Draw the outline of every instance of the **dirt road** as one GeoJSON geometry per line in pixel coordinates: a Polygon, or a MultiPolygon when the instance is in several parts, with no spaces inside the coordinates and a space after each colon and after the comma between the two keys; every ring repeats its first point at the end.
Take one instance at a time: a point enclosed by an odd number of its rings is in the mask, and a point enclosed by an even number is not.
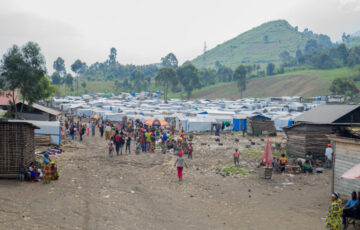
{"type": "Polygon", "coordinates": [[[107,154],[107,146],[105,141],[99,137],[85,137],[84,142],[66,145],[64,154],[54,157],[60,169],[60,179],[49,184],[20,182],[12,180],[0,180],[0,229],[82,229],[86,230],[111,229],[235,229],[261,230],[296,229],[324,229],[324,222],[321,218],[325,216],[329,205],[330,173],[311,175],[275,175],[272,180],[265,180],[252,176],[223,177],[215,173],[215,164],[232,162],[231,154],[232,146],[221,149],[209,145],[205,152],[199,142],[209,141],[207,137],[199,137],[195,143],[194,159],[188,161],[189,167],[184,169],[184,182],[178,183],[176,176],[176,171],[173,165],[175,157],[169,154],[151,153],[134,154],[110,158],[107,154]]]}

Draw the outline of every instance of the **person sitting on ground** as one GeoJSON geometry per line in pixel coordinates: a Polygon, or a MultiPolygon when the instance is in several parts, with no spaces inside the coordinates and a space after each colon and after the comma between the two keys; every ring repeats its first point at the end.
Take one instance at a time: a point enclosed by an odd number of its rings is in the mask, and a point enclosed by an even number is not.
{"type": "Polygon", "coordinates": [[[239,165],[239,159],[240,153],[236,147],[234,154],[233,152],[234,162],[234,164],[237,168],[239,165]]]}
{"type": "Polygon", "coordinates": [[[286,159],[285,154],[281,154],[280,161],[280,170],[283,174],[285,171],[286,164],[287,162],[287,157],[286,159]]]}
{"type": "Polygon", "coordinates": [[[326,160],[326,164],[328,168],[331,168],[332,166],[332,158],[333,150],[330,143],[329,145],[328,143],[328,146],[325,151],[326,160]]]}
{"type": "Polygon", "coordinates": [[[35,170],[36,170],[33,162],[31,162],[28,168],[28,172],[29,178],[31,182],[35,182],[36,180],[36,174],[35,170]]]}
{"type": "Polygon", "coordinates": [[[347,217],[355,217],[355,207],[359,201],[357,197],[356,191],[353,191],[351,195],[352,197],[346,204],[343,208],[343,216],[342,214],[343,220],[343,224],[345,227],[346,229],[347,223],[347,217]]]}
{"type": "Polygon", "coordinates": [[[329,208],[327,217],[326,218],[326,228],[332,230],[341,230],[342,218],[343,209],[342,208],[342,202],[337,192],[333,192],[331,200],[332,202],[329,208]]]}
{"type": "Polygon", "coordinates": [[[311,160],[307,155],[307,157],[303,165],[303,172],[306,173],[306,172],[313,173],[313,165],[311,160]]]}

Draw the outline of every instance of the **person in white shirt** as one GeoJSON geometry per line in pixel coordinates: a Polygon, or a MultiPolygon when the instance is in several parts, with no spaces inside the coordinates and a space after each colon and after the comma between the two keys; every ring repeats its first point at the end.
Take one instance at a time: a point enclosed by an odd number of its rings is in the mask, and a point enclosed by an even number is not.
{"type": "Polygon", "coordinates": [[[332,160],[333,150],[331,144],[328,144],[328,146],[325,151],[325,152],[327,167],[330,168],[332,167],[332,160]]]}

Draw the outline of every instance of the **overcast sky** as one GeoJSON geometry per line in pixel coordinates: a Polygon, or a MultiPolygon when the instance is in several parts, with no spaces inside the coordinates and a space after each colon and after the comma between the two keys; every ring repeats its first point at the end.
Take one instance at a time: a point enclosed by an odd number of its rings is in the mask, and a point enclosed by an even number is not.
{"type": "Polygon", "coordinates": [[[59,1],[51,0],[0,0],[0,55],[2,56],[12,44],[22,45],[29,41],[38,42],[46,59],[49,74],[53,72],[52,63],[59,56],[64,58],[67,70],[76,59],[84,61],[89,65],[97,61],[102,62],[108,58],[111,47],[115,47],[118,52],[117,60],[123,64],[147,64],[160,62],[160,58],[171,52],[175,53],[181,63],[194,58],[202,53],[205,41],[209,49],[269,20],[285,19],[293,26],[298,26],[301,31],[306,27],[316,33],[323,33],[329,35],[333,41],[341,40],[341,34],[345,32],[350,34],[360,30],[360,0],[187,0],[63,0],[59,1]]]}

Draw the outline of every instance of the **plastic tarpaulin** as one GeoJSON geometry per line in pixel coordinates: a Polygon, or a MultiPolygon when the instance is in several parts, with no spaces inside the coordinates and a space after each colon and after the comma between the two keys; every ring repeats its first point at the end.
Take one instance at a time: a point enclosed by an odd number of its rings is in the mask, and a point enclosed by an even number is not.
{"type": "Polygon", "coordinates": [[[247,123],[246,119],[242,119],[240,120],[241,124],[240,131],[244,131],[243,130],[247,131],[247,123]]]}
{"type": "Polygon", "coordinates": [[[236,131],[240,131],[240,119],[233,119],[233,130],[236,131]]]}

